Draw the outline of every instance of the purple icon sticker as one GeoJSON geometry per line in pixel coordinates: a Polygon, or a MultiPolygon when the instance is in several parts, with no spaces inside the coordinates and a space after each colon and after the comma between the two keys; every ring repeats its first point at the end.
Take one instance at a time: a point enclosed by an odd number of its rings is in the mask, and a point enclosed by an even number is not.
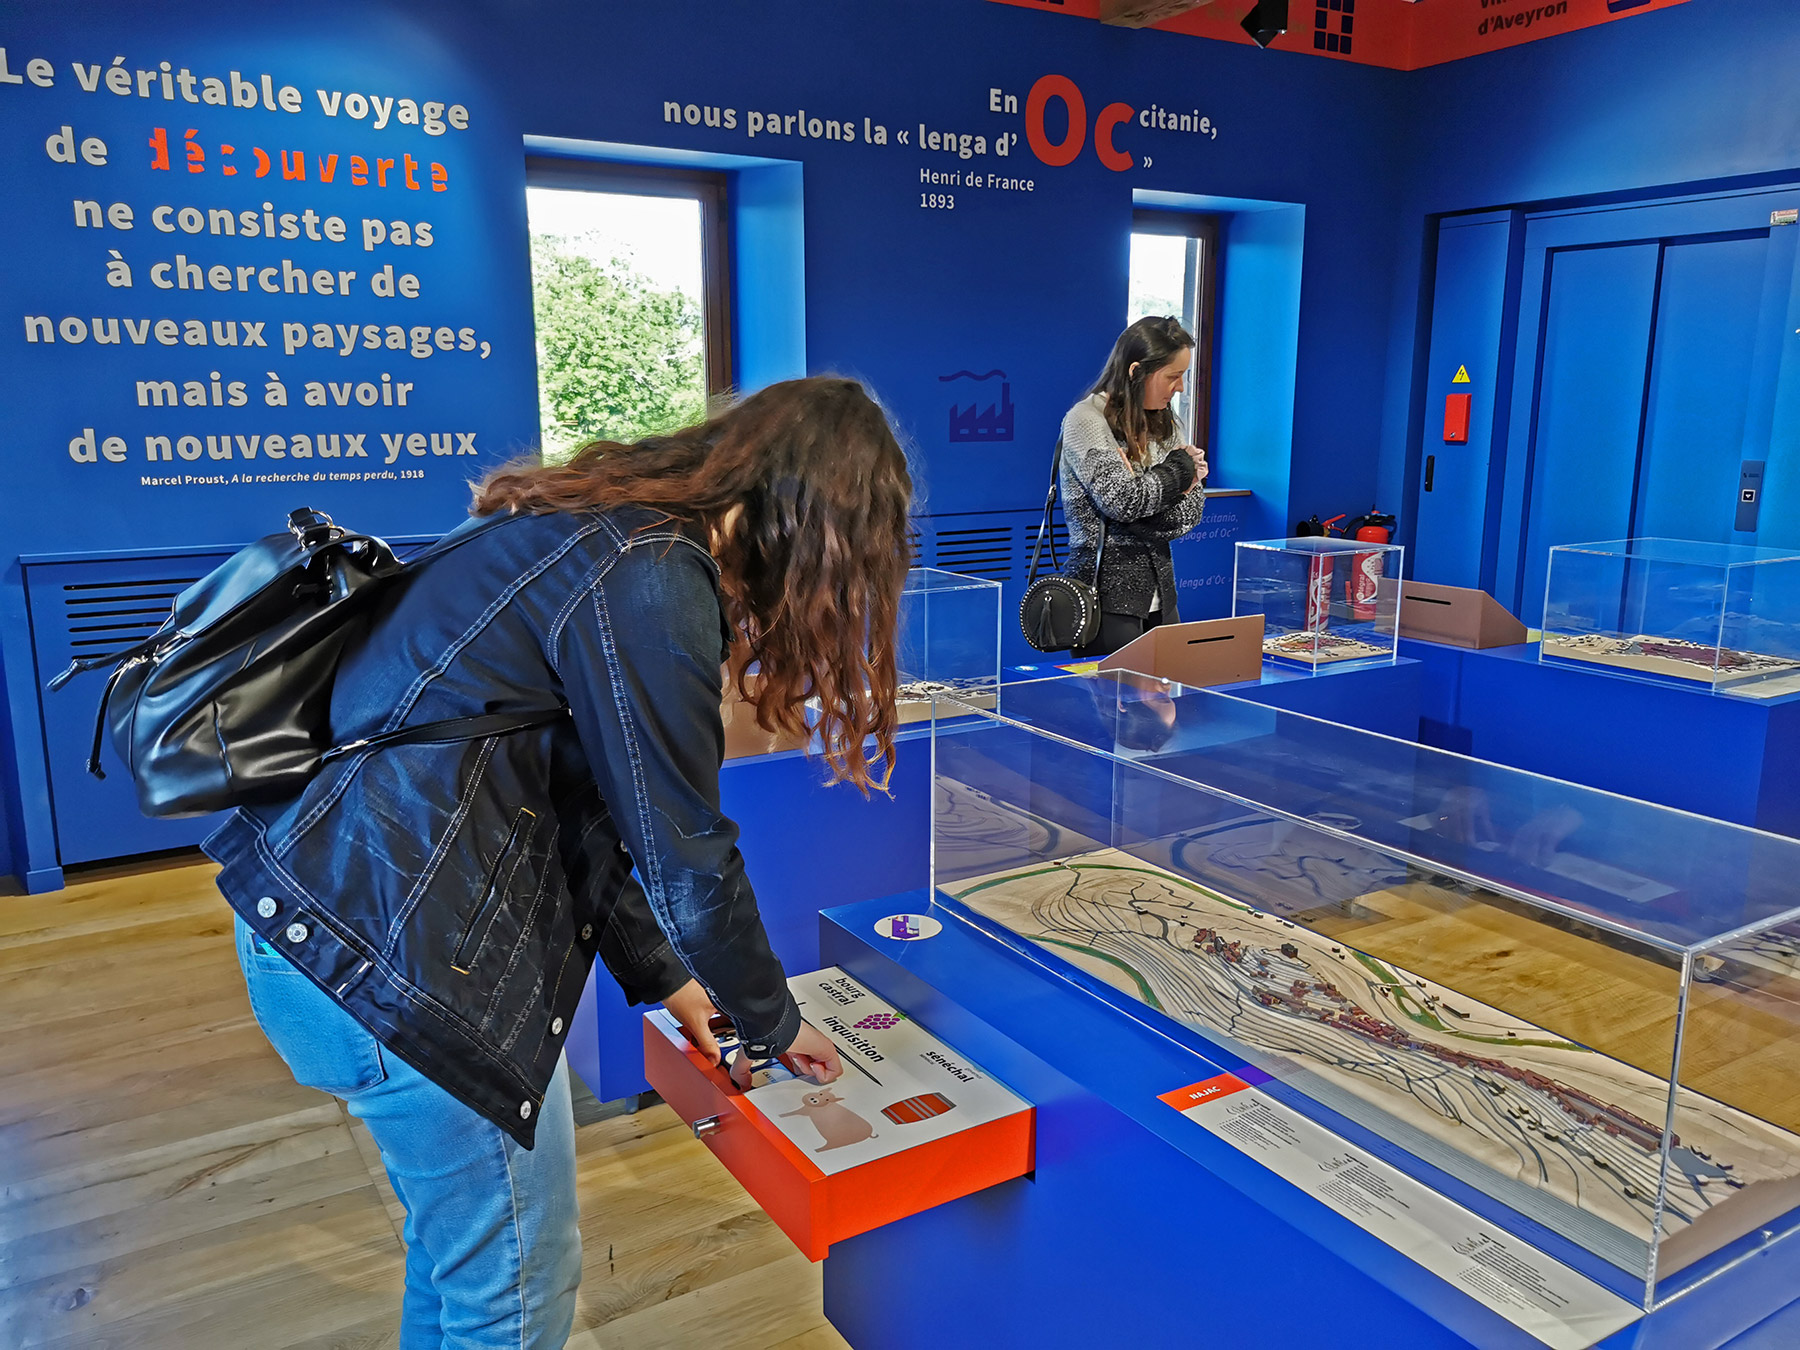
{"type": "Polygon", "coordinates": [[[897,914],[881,918],[874,926],[877,936],[894,940],[909,941],[928,939],[942,932],[941,922],[929,916],[913,914],[897,914]]]}

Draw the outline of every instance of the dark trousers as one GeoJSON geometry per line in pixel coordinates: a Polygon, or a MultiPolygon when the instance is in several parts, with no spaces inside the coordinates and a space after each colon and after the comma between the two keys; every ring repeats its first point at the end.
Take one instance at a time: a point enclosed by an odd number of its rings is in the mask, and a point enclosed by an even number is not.
{"type": "Polygon", "coordinates": [[[1103,612],[1098,633],[1093,643],[1088,646],[1073,649],[1071,655],[1077,661],[1093,660],[1109,656],[1130,642],[1163,622],[1163,611],[1158,610],[1147,618],[1109,612],[1103,612]]]}

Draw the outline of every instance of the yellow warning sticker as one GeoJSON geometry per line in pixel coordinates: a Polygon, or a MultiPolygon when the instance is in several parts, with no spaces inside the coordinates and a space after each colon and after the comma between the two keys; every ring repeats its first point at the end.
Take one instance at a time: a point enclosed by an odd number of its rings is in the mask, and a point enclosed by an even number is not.
{"type": "Polygon", "coordinates": [[[1468,384],[1472,382],[1466,367],[1466,365],[1459,365],[1458,370],[1453,380],[1453,384],[1468,384]]]}

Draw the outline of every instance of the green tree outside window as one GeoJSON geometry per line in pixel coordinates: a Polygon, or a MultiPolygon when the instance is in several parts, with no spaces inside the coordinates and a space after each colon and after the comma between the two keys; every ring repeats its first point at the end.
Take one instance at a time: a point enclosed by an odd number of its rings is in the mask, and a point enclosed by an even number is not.
{"type": "Polygon", "coordinates": [[[592,439],[630,442],[697,422],[706,412],[703,312],[698,300],[678,290],[659,289],[624,256],[601,262],[567,235],[533,234],[531,248],[543,452],[546,460],[562,459],[592,439]]]}

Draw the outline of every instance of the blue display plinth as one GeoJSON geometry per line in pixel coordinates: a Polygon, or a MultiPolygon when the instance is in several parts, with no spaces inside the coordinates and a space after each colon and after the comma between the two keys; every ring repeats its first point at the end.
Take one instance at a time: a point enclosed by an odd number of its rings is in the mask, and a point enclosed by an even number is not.
{"type": "MultiPolygon", "coordinates": [[[[1215,686],[1218,691],[1279,708],[1411,741],[1417,738],[1425,678],[1418,662],[1404,657],[1393,663],[1340,670],[1325,669],[1317,673],[1265,660],[1258,680],[1215,686]]],[[[1025,665],[1010,667],[1004,672],[1006,680],[1048,679],[1067,673],[1055,665],[1025,665]]]]}
{"type": "Polygon", "coordinates": [[[1771,699],[1740,697],[1538,662],[1536,644],[1470,651],[1404,638],[1400,650],[1418,663],[1423,676],[1420,740],[1436,747],[1661,804],[1790,835],[1800,833],[1800,694],[1771,699]]]}
{"type": "MultiPolygon", "coordinates": [[[[849,785],[827,786],[825,765],[796,751],[726,761],[721,777],[721,806],[740,827],[739,845],[772,946],[787,971],[802,972],[819,968],[818,913],[827,906],[928,883],[930,746],[928,727],[908,730],[901,738],[889,795],[863,796],[849,785]]],[[[603,966],[595,965],[565,1048],[570,1066],[597,1097],[607,1102],[649,1091],[643,1072],[641,1009],[632,1009],[603,966]]]]}
{"type": "MultiPolygon", "coordinates": [[[[821,916],[820,954],[967,1054],[1038,1107],[1034,1174],[834,1245],[824,1267],[825,1312],[855,1350],[912,1350],[916,1347],[1179,1345],[1264,1346],[1329,1345],[1345,1350],[1468,1346],[1525,1350],[1543,1343],[1196,1125],[1157,1098],[1237,1065],[1222,1053],[1215,1060],[1131,1017],[963,919],[953,902],[931,908],[945,928],[931,940],[898,942],[876,936],[876,919],[925,905],[923,893],[836,907],[821,916]]],[[[1761,1350],[1783,1344],[1797,1253],[1779,1244],[1599,1343],[1607,1350],[1761,1350]]]]}
{"type": "Polygon", "coordinates": [[[1289,668],[1265,660],[1259,681],[1215,686],[1219,692],[1368,731],[1415,740],[1421,714],[1423,678],[1418,661],[1402,658],[1395,662],[1350,670],[1314,672],[1289,668]]]}

